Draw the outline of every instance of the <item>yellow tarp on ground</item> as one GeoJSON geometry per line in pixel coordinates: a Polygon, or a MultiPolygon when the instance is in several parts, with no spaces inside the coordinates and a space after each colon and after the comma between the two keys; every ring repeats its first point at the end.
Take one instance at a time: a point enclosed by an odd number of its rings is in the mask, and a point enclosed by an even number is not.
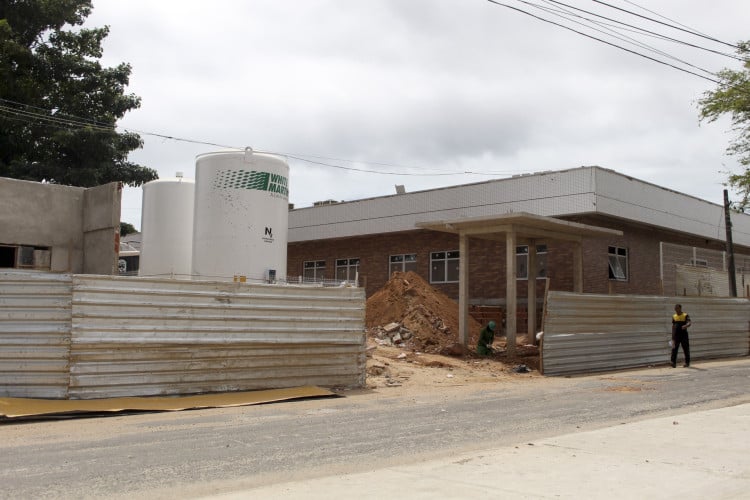
{"type": "Polygon", "coordinates": [[[335,393],[316,386],[304,386],[291,388],[242,392],[236,392],[182,396],[152,397],[131,397],[85,400],[62,400],[19,398],[0,398],[0,417],[12,418],[59,414],[102,412],[115,412],[131,410],[144,411],[175,411],[191,409],[240,406],[311,397],[335,396],[335,393]]]}

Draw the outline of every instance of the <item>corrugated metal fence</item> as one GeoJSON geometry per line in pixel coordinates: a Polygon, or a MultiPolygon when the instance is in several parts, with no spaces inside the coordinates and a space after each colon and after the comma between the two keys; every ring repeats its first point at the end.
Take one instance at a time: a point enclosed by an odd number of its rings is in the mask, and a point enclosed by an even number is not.
{"type": "MultiPolygon", "coordinates": [[[[68,278],[69,293],[67,303],[69,352],[65,351],[63,377],[59,378],[57,392],[39,396],[78,399],[142,395],[184,394],[288,387],[311,384],[330,386],[362,386],[365,378],[364,327],[364,290],[360,288],[333,288],[75,275],[68,278]]],[[[8,306],[10,319],[25,309],[35,311],[30,316],[43,317],[35,295],[20,296],[8,306]]],[[[15,381],[4,372],[0,381],[0,393],[10,396],[22,396],[15,381]]],[[[13,323],[1,318],[0,325],[2,336],[0,351],[13,354],[6,342],[20,337],[5,335],[13,323]]],[[[31,359],[38,355],[34,345],[27,350],[31,359]]],[[[23,372],[29,365],[13,365],[23,372]]],[[[7,289],[4,279],[0,286],[7,289]]]]}
{"type": "MultiPolygon", "coordinates": [[[[729,287],[728,272],[702,267],[694,266],[674,265],[677,291],[683,291],[677,295],[690,296],[730,297],[729,287]]],[[[736,291],[738,297],[747,297],[747,288],[746,283],[748,276],[743,273],[736,273],[736,291]]]]}
{"type": "Polygon", "coordinates": [[[69,358],[71,327],[71,276],[30,272],[1,272],[0,277],[0,396],[47,398],[66,398],[69,379],[69,358]]]}
{"type": "Polygon", "coordinates": [[[668,343],[671,337],[671,317],[676,302],[682,303],[684,311],[691,315],[692,325],[689,331],[692,359],[701,359],[748,355],[750,348],[750,303],[746,299],[681,297],[642,296],[579,294],[563,292],[550,292],[548,296],[542,348],[542,365],[544,375],[579,374],[653,365],[666,364],[670,354],[668,343]]]}

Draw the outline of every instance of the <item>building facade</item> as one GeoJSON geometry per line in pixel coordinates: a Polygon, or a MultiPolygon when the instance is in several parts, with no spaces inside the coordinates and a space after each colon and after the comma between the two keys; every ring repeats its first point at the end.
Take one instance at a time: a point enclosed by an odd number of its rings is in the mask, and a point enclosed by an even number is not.
{"type": "MultiPolygon", "coordinates": [[[[459,239],[458,235],[417,228],[416,224],[522,212],[621,231],[623,235],[584,239],[581,243],[583,255],[583,292],[591,293],[666,295],[690,295],[687,289],[677,289],[679,266],[688,265],[727,269],[723,207],[709,202],[598,167],[584,167],[451,187],[296,209],[289,213],[288,279],[352,280],[357,276],[369,296],[383,286],[394,271],[413,271],[452,298],[458,298],[459,239]],[[673,262],[665,248],[684,248],[683,256],[673,262]],[[683,258],[700,253],[723,258],[683,258]]],[[[552,290],[573,291],[573,244],[564,241],[537,239],[532,241],[519,241],[516,247],[516,264],[519,296],[525,296],[529,280],[528,259],[529,244],[533,244],[537,251],[535,281],[540,301],[546,287],[552,290]]],[[[505,296],[506,251],[504,242],[475,238],[469,247],[470,303],[480,305],[503,305],[505,296]]],[[[750,215],[734,213],[732,218],[737,270],[742,277],[750,262],[750,215]]]]}

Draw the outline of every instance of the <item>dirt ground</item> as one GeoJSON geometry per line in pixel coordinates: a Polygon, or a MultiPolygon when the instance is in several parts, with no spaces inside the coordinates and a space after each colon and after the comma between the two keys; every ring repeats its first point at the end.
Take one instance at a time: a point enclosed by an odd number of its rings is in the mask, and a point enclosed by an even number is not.
{"type": "Polygon", "coordinates": [[[487,383],[539,376],[539,348],[528,343],[525,335],[516,335],[516,354],[510,359],[505,352],[506,340],[505,336],[496,336],[493,348],[495,352],[489,356],[478,356],[475,351],[479,331],[482,325],[470,318],[470,332],[467,349],[458,343],[458,304],[428,284],[415,273],[395,273],[385,286],[369,298],[366,305],[367,349],[367,388],[419,387],[424,389],[473,384],[487,383]]]}
{"type": "MultiPolygon", "coordinates": [[[[485,357],[470,355],[457,357],[409,351],[399,347],[371,345],[370,355],[367,360],[367,389],[395,387],[417,388],[424,389],[473,384],[487,383],[539,376],[538,367],[538,348],[519,345],[515,358],[509,361],[503,353],[485,357]],[[524,364],[529,371],[514,371],[524,364]]],[[[493,344],[496,348],[504,345],[504,341],[493,344]]]]}

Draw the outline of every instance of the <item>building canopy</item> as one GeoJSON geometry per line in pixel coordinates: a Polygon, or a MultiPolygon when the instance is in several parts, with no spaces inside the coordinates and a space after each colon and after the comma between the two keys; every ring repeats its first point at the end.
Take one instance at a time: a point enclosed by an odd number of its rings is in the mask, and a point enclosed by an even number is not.
{"type": "MultiPolygon", "coordinates": [[[[515,247],[519,243],[540,240],[562,240],[574,242],[574,290],[580,293],[583,289],[583,268],[581,242],[584,238],[591,238],[623,235],[622,231],[583,224],[522,212],[516,212],[492,216],[475,217],[461,219],[418,222],[414,225],[418,228],[459,234],[459,342],[466,346],[468,340],[469,270],[469,238],[477,238],[504,241],[506,245],[506,350],[509,355],[515,353],[517,304],[516,271],[515,247]]],[[[536,321],[536,307],[528,307],[528,327],[529,341],[533,343],[536,321]]],[[[536,257],[535,244],[529,244],[529,281],[536,278],[530,274],[537,268],[533,263],[536,257]]],[[[528,286],[528,301],[530,305],[536,303],[536,286],[528,286]]]]}

